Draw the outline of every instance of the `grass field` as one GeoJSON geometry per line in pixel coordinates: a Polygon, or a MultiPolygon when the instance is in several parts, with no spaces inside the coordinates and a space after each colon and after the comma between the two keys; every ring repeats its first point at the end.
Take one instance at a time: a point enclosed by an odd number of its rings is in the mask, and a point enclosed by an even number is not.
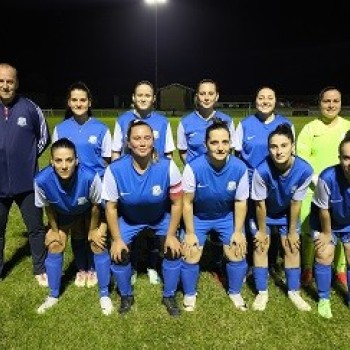
{"type": "MultiPolygon", "coordinates": [[[[6,261],[6,277],[0,284],[0,350],[26,349],[212,349],[350,349],[350,311],[344,302],[345,291],[335,284],[332,293],[333,319],[326,320],[319,317],[316,308],[317,298],[314,286],[301,292],[312,306],[312,312],[303,313],[296,310],[287,297],[282,275],[278,278],[269,282],[269,301],[266,311],[262,313],[249,310],[244,313],[235,310],[224,289],[215,282],[204,268],[199,281],[197,308],[194,313],[184,313],[177,319],[170,318],[161,303],[162,287],[149,285],[147,275],[140,275],[135,286],[135,304],[133,310],[123,318],[116,312],[108,317],[102,315],[99,305],[97,288],[89,289],[79,289],[74,286],[74,271],[69,244],[65,257],[65,269],[60,303],[43,315],[37,315],[35,311],[47,295],[48,290],[37,285],[31,273],[31,261],[25,229],[19,214],[17,207],[13,207],[9,221],[5,253],[6,261]]],[[[254,299],[254,289],[252,281],[248,279],[242,293],[250,307],[254,299]]],[[[297,134],[305,122],[312,119],[304,117],[293,117],[297,134]]],[[[102,119],[113,130],[114,120],[113,115],[102,119]]],[[[112,299],[115,306],[119,306],[119,299],[113,287],[112,299]]],[[[51,129],[62,118],[50,117],[49,122],[51,129]]],[[[40,160],[40,166],[48,165],[48,151],[40,160]]],[[[178,118],[171,118],[175,137],[178,118]]],[[[234,116],[235,125],[241,116],[234,116]]],[[[183,295],[179,292],[178,297],[180,302],[183,295]]]]}

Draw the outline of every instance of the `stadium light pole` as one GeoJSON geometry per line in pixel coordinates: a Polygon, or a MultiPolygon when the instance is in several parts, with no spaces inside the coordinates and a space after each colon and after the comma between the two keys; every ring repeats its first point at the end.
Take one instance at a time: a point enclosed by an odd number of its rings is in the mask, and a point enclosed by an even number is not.
{"type": "Polygon", "coordinates": [[[158,5],[162,5],[167,3],[167,0],[144,0],[144,1],[147,5],[155,7],[154,8],[154,13],[155,33],[155,54],[154,79],[154,83],[155,93],[157,96],[158,88],[158,5]]]}

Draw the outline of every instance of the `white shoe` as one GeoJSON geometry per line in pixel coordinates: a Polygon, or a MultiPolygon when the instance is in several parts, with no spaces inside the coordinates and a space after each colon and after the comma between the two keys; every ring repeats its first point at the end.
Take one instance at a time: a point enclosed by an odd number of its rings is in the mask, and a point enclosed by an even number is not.
{"type": "Polygon", "coordinates": [[[75,283],[74,281],[75,286],[79,287],[84,287],[86,282],[87,277],[87,273],[84,271],[78,271],[75,278],[75,283]]]}
{"type": "Polygon", "coordinates": [[[113,311],[114,308],[111,300],[110,297],[106,296],[100,298],[100,304],[102,311],[103,314],[106,315],[110,315],[113,311]]]}
{"type": "Polygon", "coordinates": [[[160,278],[157,271],[153,269],[149,268],[148,267],[147,272],[149,279],[150,284],[156,285],[160,283],[160,278]]]}
{"type": "Polygon", "coordinates": [[[37,309],[37,313],[40,314],[47,312],[45,311],[53,307],[58,302],[58,298],[53,297],[49,296],[48,296],[42,305],[37,309]]]}
{"type": "Polygon", "coordinates": [[[254,301],[252,306],[253,310],[258,311],[263,311],[267,308],[266,307],[268,300],[268,292],[266,291],[259,291],[254,301]]]}
{"type": "Polygon", "coordinates": [[[135,271],[133,271],[131,278],[131,284],[132,286],[135,285],[135,284],[137,280],[137,272],[135,271]]]}
{"type": "Polygon", "coordinates": [[[196,295],[190,295],[192,296],[185,295],[183,301],[183,306],[185,311],[189,312],[193,312],[195,308],[196,302],[196,295]]]}
{"type": "Polygon", "coordinates": [[[234,305],[238,310],[243,311],[247,311],[248,309],[248,308],[244,300],[241,295],[241,294],[237,293],[239,294],[229,294],[230,299],[231,299],[234,304],[234,305]]]}
{"type": "Polygon", "coordinates": [[[87,288],[90,288],[96,286],[98,284],[97,273],[94,271],[88,271],[86,274],[86,284],[87,288]]]}
{"type": "Polygon", "coordinates": [[[35,275],[35,278],[39,285],[39,286],[48,287],[48,278],[46,273],[42,273],[42,274],[35,275]]]}
{"type": "Polygon", "coordinates": [[[288,291],[288,296],[289,298],[296,307],[301,311],[309,311],[311,310],[311,306],[300,296],[300,292],[298,291],[288,291]]]}

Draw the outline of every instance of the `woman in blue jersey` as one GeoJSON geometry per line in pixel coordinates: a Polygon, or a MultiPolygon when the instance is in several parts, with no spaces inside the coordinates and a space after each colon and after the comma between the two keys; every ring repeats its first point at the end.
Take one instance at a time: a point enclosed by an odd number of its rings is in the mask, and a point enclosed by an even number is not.
{"type": "Polygon", "coordinates": [[[210,231],[215,231],[223,245],[224,251],[227,261],[226,267],[228,280],[228,294],[236,308],[243,311],[247,309],[246,305],[241,295],[241,291],[247,267],[245,256],[246,250],[246,240],[243,231],[249,193],[249,186],[247,168],[243,162],[230,154],[231,139],[228,126],[224,121],[216,120],[206,129],[205,142],[207,152],[188,163],[185,167],[183,177],[184,202],[183,209],[183,215],[185,226],[185,235],[183,245],[183,264],[181,270],[181,277],[184,294],[184,310],[193,311],[196,305],[197,283],[199,276],[199,262],[202,254],[206,236],[210,231]]]}
{"type": "Polygon", "coordinates": [[[58,302],[60,291],[63,262],[63,253],[65,249],[68,234],[75,235],[81,238],[89,235],[93,237],[96,246],[103,247],[106,239],[98,233],[100,223],[101,179],[96,172],[78,163],[76,149],[73,143],[65,137],[53,143],[51,147],[51,164],[39,172],[34,179],[35,199],[35,205],[40,208],[45,208],[48,222],[50,228],[46,234],[45,241],[48,251],[45,263],[50,293],[44,302],[36,311],[40,314],[44,313],[58,302]]]}
{"type": "MultiPolygon", "coordinates": [[[[255,100],[256,113],[248,116],[241,120],[237,126],[235,136],[234,147],[236,155],[245,162],[248,168],[250,183],[251,183],[253,171],[269,154],[268,147],[268,135],[279,125],[285,123],[290,124],[294,135],[294,127],[289,119],[275,112],[277,100],[275,91],[269,87],[265,86],[258,89],[255,100]]],[[[273,268],[276,263],[279,247],[279,236],[273,232],[271,249],[269,253],[270,257],[269,265],[273,268]]],[[[254,213],[254,206],[251,200],[248,200],[248,211],[246,221],[246,230],[249,231],[249,220],[254,213]]],[[[250,235],[248,235],[248,252],[247,257],[249,266],[253,264],[252,257],[252,251],[253,249],[250,235]]]]}
{"type": "MultiPolygon", "coordinates": [[[[234,132],[234,124],[231,116],[215,109],[215,105],[219,98],[218,84],[213,79],[203,79],[198,83],[195,98],[195,110],[181,119],[177,129],[177,146],[180,157],[184,165],[196,157],[206,153],[205,140],[206,127],[210,126],[215,118],[221,119],[227,123],[230,131],[231,149],[233,146],[234,132]]],[[[223,282],[224,275],[222,271],[222,245],[217,239],[217,235],[214,233],[208,236],[211,243],[211,248],[213,256],[213,276],[223,282]]]]}
{"type": "Polygon", "coordinates": [[[154,134],[152,128],[144,121],[136,120],[131,122],[127,132],[128,146],[130,153],[113,162],[108,166],[104,176],[102,197],[106,202],[106,216],[112,239],[111,250],[112,265],[111,270],[116,280],[121,298],[119,313],[124,314],[130,311],[134,301],[133,291],[131,282],[132,270],[130,259],[131,245],[141,231],[145,229],[154,229],[160,248],[160,252],[165,255],[162,260],[163,290],[163,297],[162,301],[171,316],[178,316],[180,312],[176,300],[176,292],[180,275],[181,258],[180,243],[176,235],[182,212],[182,197],[181,174],[173,160],[165,157],[156,157],[154,150],[154,134]]]}
{"type": "Polygon", "coordinates": [[[251,199],[255,201],[256,211],[256,219],[251,219],[250,228],[253,235],[254,249],[253,255],[254,265],[253,274],[256,288],[258,292],[253,304],[253,310],[264,311],[268,300],[268,253],[270,242],[270,236],[272,229],[279,233],[284,253],[284,262],[288,293],[288,297],[297,308],[302,311],[311,311],[310,305],[301,298],[300,291],[300,214],[301,204],[312,178],[313,171],[311,165],[302,159],[294,155],[295,147],[293,133],[289,124],[280,124],[268,137],[269,156],[253,172],[251,199]]]}
{"type": "MultiPolygon", "coordinates": [[[[142,120],[152,127],[154,136],[154,146],[159,157],[166,156],[171,158],[175,147],[170,122],[165,116],[154,110],[154,104],[156,100],[156,95],[153,84],[148,81],[143,80],[138,82],[135,87],[132,95],[133,109],[121,114],[117,119],[115,123],[112,147],[112,158],[113,160],[128,152],[127,141],[127,133],[130,122],[134,120],[142,120]]],[[[159,256],[158,245],[155,238],[150,231],[145,231],[148,254],[148,262],[147,271],[151,285],[160,283],[160,278],[158,274],[159,256]]],[[[136,248],[139,242],[135,242],[135,246],[133,250],[132,263],[134,269],[133,276],[133,284],[137,278],[138,263],[136,257],[138,253],[136,248]]]]}
{"type": "Polygon", "coordinates": [[[314,194],[310,217],[310,225],[315,246],[315,278],[319,297],[318,308],[318,313],[325,318],[331,318],[332,314],[330,300],[330,295],[332,276],[332,266],[338,239],[343,243],[347,262],[347,282],[348,286],[347,291],[347,301],[350,306],[350,288],[349,284],[350,278],[350,197],[350,131],[348,131],[343,140],[340,142],[338,151],[340,164],[328,167],[320,173],[314,194]]]}
{"type": "MultiPolygon", "coordinates": [[[[76,146],[79,162],[95,171],[103,178],[104,172],[107,165],[111,159],[111,134],[109,128],[105,124],[93,117],[91,108],[92,100],[92,94],[84,82],[75,82],[68,88],[67,101],[68,106],[66,111],[65,120],[57,125],[54,129],[52,138],[53,142],[61,138],[65,137],[71,140],[76,146]]],[[[97,273],[96,273],[89,244],[86,240],[77,239],[72,237],[71,242],[75,260],[78,272],[75,279],[75,285],[79,287],[94,287],[97,283],[97,273]]]]}

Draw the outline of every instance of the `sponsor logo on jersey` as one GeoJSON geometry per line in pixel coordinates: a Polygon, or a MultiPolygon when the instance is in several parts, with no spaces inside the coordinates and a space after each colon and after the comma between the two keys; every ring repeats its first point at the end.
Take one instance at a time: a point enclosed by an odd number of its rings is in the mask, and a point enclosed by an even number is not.
{"type": "Polygon", "coordinates": [[[227,189],[228,191],[232,191],[236,189],[236,182],[234,181],[229,181],[227,184],[227,189]]]}
{"type": "Polygon", "coordinates": [[[160,196],[162,194],[162,190],[160,186],[158,185],[156,185],[152,187],[152,195],[155,196],[160,196]]]}
{"type": "Polygon", "coordinates": [[[203,188],[208,187],[208,185],[200,183],[196,186],[199,188],[203,188]]]}
{"type": "Polygon", "coordinates": [[[21,127],[23,127],[27,125],[27,121],[25,117],[19,117],[17,120],[17,125],[21,127]]]}
{"type": "Polygon", "coordinates": [[[78,205],[83,205],[87,203],[89,201],[84,197],[80,197],[76,200],[78,201],[78,205]]]}
{"type": "Polygon", "coordinates": [[[88,142],[91,144],[96,144],[97,142],[97,136],[93,135],[89,136],[88,142]]]}

